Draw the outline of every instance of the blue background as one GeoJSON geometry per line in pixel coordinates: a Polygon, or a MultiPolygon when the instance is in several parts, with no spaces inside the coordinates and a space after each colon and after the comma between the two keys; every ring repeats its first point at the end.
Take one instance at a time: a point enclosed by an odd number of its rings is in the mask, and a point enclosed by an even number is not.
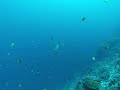
{"type": "Polygon", "coordinates": [[[76,74],[85,72],[85,68],[93,62],[92,58],[95,54],[97,49],[101,44],[105,40],[112,37],[119,31],[120,19],[120,0],[109,0],[106,4],[104,0],[0,0],[0,90],[42,90],[45,88],[48,90],[56,90],[63,87],[70,81],[74,79],[76,74]],[[56,55],[52,47],[51,34],[56,41],[64,44],[64,46],[59,49],[60,54],[56,55]],[[18,59],[21,59],[22,63],[18,65],[18,59]],[[86,17],[86,21],[82,21],[82,17],[86,17]],[[10,47],[12,42],[15,44],[14,47],[10,47]],[[10,53],[10,55],[7,54],[10,53]]]}

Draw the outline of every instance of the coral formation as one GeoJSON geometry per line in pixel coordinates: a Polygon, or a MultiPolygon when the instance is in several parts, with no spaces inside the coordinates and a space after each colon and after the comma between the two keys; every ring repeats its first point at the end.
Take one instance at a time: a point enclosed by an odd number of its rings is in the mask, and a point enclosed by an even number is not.
{"type": "MultiPolygon", "coordinates": [[[[82,77],[78,80],[77,78],[76,83],[77,84],[73,85],[73,89],[70,90],[119,90],[120,90],[120,39],[118,38],[114,38],[116,39],[109,40],[103,44],[103,45],[99,50],[99,54],[97,51],[96,55],[97,54],[96,56],[98,56],[96,62],[94,62],[94,63],[83,76],[84,77],[82,77]]],[[[71,89],[67,89],[69,90],[71,89]]]]}
{"type": "Polygon", "coordinates": [[[96,78],[98,77],[92,76],[89,76],[85,77],[85,78],[83,82],[84,86],[84,87],[92,90],[97,90],[99,88],[100,84],[100,80],[98,79],[96,78]]]}

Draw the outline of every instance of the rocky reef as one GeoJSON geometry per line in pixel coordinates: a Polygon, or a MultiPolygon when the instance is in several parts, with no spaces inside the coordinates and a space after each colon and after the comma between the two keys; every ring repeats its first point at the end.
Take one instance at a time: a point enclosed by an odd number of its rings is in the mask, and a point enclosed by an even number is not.
{"type": "Polygon", "coordinates": [[[105,42],[98,50],[96,54],[97,60],[96,58],[96,62],[94,62],[94,63],[86,72],[81,78],[76,80],[71,89],[65,89],[68,90],[120,90],[120,38],[114,38],[114,39],[106,41],[105,42]]]}

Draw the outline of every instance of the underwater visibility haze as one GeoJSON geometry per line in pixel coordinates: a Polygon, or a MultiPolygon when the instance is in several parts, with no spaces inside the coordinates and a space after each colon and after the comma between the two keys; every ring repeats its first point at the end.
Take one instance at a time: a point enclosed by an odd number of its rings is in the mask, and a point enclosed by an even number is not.
{"type": "MultiPolygon", "coordinates": [[[[95,81],[91,81],[94,78],[89,76],[88,75],[92,73],[98,73],[92,69],[91,73],[89,73],[89,68],[92,64],[97,65],[102,65],[103,63],[99,64],[95,62],[100,61],[106,60],[105,57],[114,58],[112,57],[108,57],[114,54],[119,56],[119,43],[116,44],[116,42],[119,42],[119,39],[113,39],[113,37],[120,37],[120,0],[0,0],[0,90],[98,90],[98,85],[102,85],[105,80],[103,78],[99,80],[95,78],[95,81]],[[86,75],[87,71],[88,73],[87,77],[85,77],[85,81],[79,82],[75,81],[80,77],[86,75]],[[87,80],[92,82],[96,86],[92,86],[87,80]],[[106,43],[106,40],[111,40],[106,43]]],[[[96,65],[94,69],[99,68],[98,71],[102,67],[96,65]]],[[[105,63],[105,65],[107,64],[111,65],[110,61],[109,63],[105,63]]],[[[115,59],[118,65],[119,61],[115,59]]],[[[107,67],[106,71],[112,71],[108,69],[107,67]]],[[[115,68],[117,74],[116,66],[111,69],[115,68]]],[[[114,82],[119,86],[118,82],[114,82]]],[[[112,84],[110,80],[110,82],[105,82],[112,84]]],[[[95,74],[96,78],[98,74],[95,74]]],[[[112,90],[107,88],[106,90],[112,90]]],[[[120,90],[116,89],[114,86],[115,90],[120,90]]]]}

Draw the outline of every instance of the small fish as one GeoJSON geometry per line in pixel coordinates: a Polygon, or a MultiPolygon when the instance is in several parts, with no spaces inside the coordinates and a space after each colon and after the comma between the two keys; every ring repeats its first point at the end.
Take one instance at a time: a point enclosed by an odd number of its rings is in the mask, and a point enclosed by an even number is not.
{"type": "Polygon", "coordinates": [[[85,21],[86,19],[86,17],[84,17],[83,16],[82,21],[85,21]]]}
{"type": "Polygon", "coordinates": [[[108,3],[109,0],[104,0],[105,3],[108,3]]]}
{"type": "Polygon", "coordinates": [[[54,49],[56,52],[59,48],[59,44],[56,44],[54,48],[54,49]]]}
{"type": "Polygon", "coordinates": [[[51,40],[54,41],[53,35],[51,33],[51,40]]]}
{"type": "Polygon", "coordinates": [[[20,59],[18,59],[17,63],[20,64],[22,63],[22,60],[20,59]]]}

